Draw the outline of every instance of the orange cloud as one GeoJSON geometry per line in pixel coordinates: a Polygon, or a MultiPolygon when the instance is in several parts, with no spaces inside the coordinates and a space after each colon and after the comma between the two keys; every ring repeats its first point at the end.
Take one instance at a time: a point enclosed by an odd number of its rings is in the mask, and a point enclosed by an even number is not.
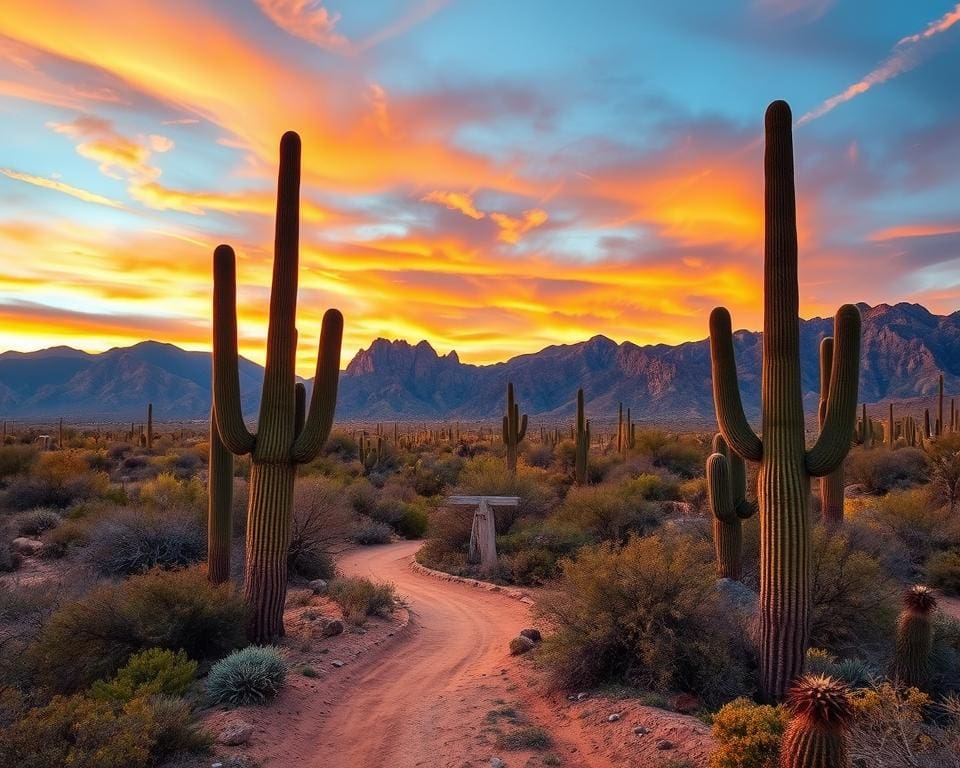
{"type": "Polygon", "coordinates": [[[123,204],[118,201],[109,198],[56,180],[40,177],[6,168],[0,168],[0,173],[11,179],[60,192],[84,201],[119,209],[124,208],[123,204]]]}
{"type": "Polygon", "coordinates": [[[503,213],[495,212],[490,215],[499,228],[498,239],[506,243],[517,243],[523,234],[543,225],[548,219],[548,214],[542,209],[525,210],[519,218],[515,218],[503,213]]]}
{"type": "Polygon", "coordinates": [[[430,202],[442,205],[451,210],[457,211],[473,219],[478,220],[485,218],[485,214],[476,207],[471,195],[467,193],[449,192],[436,190],[429,193],[420,199],[425,202],[430,202]]]}
{"type": "Polygon", "coordinates": [[[317,0],[256,0],[257,5],[275,24],[289,33],[322,47],[337,51],[346,51],[351,47],[348,39],[334,30],[340,18],[340,14],[332,14],[317,0]]]}

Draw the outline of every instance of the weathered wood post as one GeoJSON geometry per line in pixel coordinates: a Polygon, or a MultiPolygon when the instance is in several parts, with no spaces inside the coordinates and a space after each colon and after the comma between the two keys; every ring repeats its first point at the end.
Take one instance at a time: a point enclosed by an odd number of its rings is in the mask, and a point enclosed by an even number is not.
{"type": "Polygon", "coordinates": [[[450,496],[446,503],[455,506],[467,506],[476,507],[472,525],[468,556],[468,562],[475,564],[479,563],[483,572],[492,573],[497,567],[495,516],[493,506],[518,506],[520,497],[490,496],[450,496]]]}

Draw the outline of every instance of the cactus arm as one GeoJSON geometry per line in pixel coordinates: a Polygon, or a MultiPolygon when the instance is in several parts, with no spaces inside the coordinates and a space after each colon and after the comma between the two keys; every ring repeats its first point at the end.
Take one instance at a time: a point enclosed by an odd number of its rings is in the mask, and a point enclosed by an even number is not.
{"type": "Polygon", "coordinates": [[[730,316],[726,308],[716,307],[710,315],[710,338],[713,391],[718,423],[726,441],[737,454],[748,460],[758,461],[762,458],[763,450],[762,442],[749,425],[744,413],[737,377],[730,316]]]}
{"type": "Polygon", "coordinates": [[[304,383],[297,382],[295,386],[295,435],[298,436],[302,431],[305,423],[306,409],[306,393],[304,383]]]}
{"type": "Polygon", "coordinates": [[[709,506],[716,518],[730,524],[738,519],[734,508],[731,481],[730,465],[726,457],[721,453],[713,453],[707,458],[706,469],[708,500],[709,506]]]}
{"type": "Polygon", "coordinates": [[[834,351],[825,418],[819,437],[814,446],[806,453],[805,460],[807,470],[811,476],[821,477],[829,474],[839,467],[849,450],[856,417],[860,362],[861,318],[858,310],[853,304],[842,305],[836,315],[834,325],[834,351]]]}
{"type": "Polygon", "coordinates": [[[527,414],[524,414],[520,420],[520,425],[519,430],[517,434],[517,441],[518,443],[524,439],[527,430],[528,418],[527,414]]]}
{"type": "Polygon", "coordinates": [[[213,399],[215,404],[218,429],[224,444],[230,452],[239,455],[250,453],[254,449],[255,439],[244,423],[241,407],[238,361],[236,297],[236,260],[232,247],[221,245],[216,248],[214,255],[213,338],[213,399]]]}
{"type": "Polygon", "coordinates": [[[329,435],[333,421],[337,395],[343,327],[343,316],[337,309],[328,309],[324,315],[322,324],[317,364],[309,411],[302,431],[296,439],[292,451],[292,457],[295,462],[306,463],[316,457],[329,435]]]}
{"type": "Polygon", "coordinates": [[[502,439],[505,445],[509,444],[510,440],[509,421],[508,416],[504,415],[502,422],[502,439]]]}

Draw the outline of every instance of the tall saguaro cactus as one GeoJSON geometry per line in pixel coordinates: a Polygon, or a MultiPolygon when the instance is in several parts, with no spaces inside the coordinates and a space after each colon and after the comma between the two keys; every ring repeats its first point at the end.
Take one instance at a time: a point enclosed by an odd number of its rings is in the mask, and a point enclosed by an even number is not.
{"type": "Polygon", "coordinates": [[[723,306],[713,310],[710,319],[713,390],[719,428],[731,449],[745,459],[759,463],[758,497],[761,529],[760,566],[760,637],[761,695],[766,701],[782,700],[793,680],[802,672],[809,634],[811,569],[810,564],[809,479],[830,474],[839,467],[850,447],[856,412],[859,368],[860,316],[856,306],[846,304],[838,310],[834,325],[834,349],[823,425],[814,447],[806,450],[799,353],[799,298],[797,268],[797,242],[791,110],[784,101],[776,101],[766,111],[764,307],[761,437],[754,433],[745,416],[738,385],[730,314],[723,306]]]}
{"type": "Polygon", "coordinates": [[[148,403],[147,422],[146,445],[148,451],[153,449],[153,407],[152,403],[148,403]]]}
{"type": "Polygon", "coordinates": [[[512,473],[516,472],[518,456],[518,445],[525,437],[528,421],[526,413],[521,417],[519,411],[519,405],[515,402],[513,383],[507,383],[507,401],[506,412],[503,418],[502,433],[503,439],[506,449],[506,462],[508,470],[512,473]]]}
{"type": "MultiPolygon", "coordinates": [[[[833,472],[820,478],[821,519],[830,531],[842,525],[844,510],[844,476],[842,461],[833,472]]],[[[826,411],[829,400],[829,390],[833,361],[833,353],[834,341],[832,337],[825,337],[820,344],[820,384],[821,388],[818,415],[819,428],[823,429],[826,417],[826,411]]]]}
{"type": "Polygon", "coordinates": [[[207,571],[208,580],[215,584],[222,584],[230,578],[231,547],[232,537],[233,475],[233,455],[224,445],[217,426],[215,406],[212,406],[210,417],[208,484],[208,536],[207,571]]]}
{"type": "Polygon", "coordinates": [[[343,322],[340,312],[332,308],[324,314],[310,408],[300,427],[297,416],[295,369],[297,334],[295,325],[298,272],[300,138],[290,131],[281,138],[274,259],[265,369],[257,434],[248,431],[241,412],[237,348],[236,287],[236,259],[230,246],[218,246],[214,255],[213,365],[215,416],[225,448],[235,455],[251,454],[251,467],[247,527],[244,596],[251,610],[247,634],[253,642],[268,643],[283,635],[283,610],[287,578],[287,554],[291,530],[293,484],[297,465],[311,461],[319,452],[331,429],[336,401],[343,322]]]}
{"type": "Polygon", "coordinates": [[[584,389],[580,388],[577,394],[577,410],[575,436],[575,480],[580,486],[587,482],[587,460],[590,442],[590,423],[585,417],[584,389]]]}
{"type": "Polygon", "coordinates": [[[713,531],[718,577],[739,580],[741,573],[742,545],[742,520],[752,516],[757,509],[745,498],[746,470],[744,460],[734,452],[730,451],[722,435],[716,434],[713,441],[711,455],[707,457],[706,470],[708,505],[712,513],[713,531]]]}
{"type": "Polygon", "coordinates": [[[938,411],[936,432],[936,436],[939,437],[945,432],[944,417],[944,377],[941,372],[938,379],[938,411]]]}

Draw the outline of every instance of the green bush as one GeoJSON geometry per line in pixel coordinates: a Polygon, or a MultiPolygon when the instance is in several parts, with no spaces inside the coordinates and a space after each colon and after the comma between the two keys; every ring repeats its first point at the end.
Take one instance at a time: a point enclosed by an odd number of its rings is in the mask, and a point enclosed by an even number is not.
{"type": "Polygon", "coordinates": [[[377,583],[362,577],[346,577],[334,579],[329,585],[329,596],[341,609],[346,620],[358,625],[362,624],[368,616],[389,616],[393,609],[395,600],[395,591],[393,585],[385,582],[377,583]]]}
{"type": "Polygon", "coordinates": [[[55,528],[60,524],[62,518],[59,513],[51,509],[40,508],[18,515],[16,519],[16,525],[20,536],[37,536],[55,528]]]}
{"type": "Polygon", "coordinates": [[[927,561],[928,580],[931,585],[939,588],[949,595],[960,595],[960,549],[934,553],[927,561]]]}
{"type": "Polygon", "coordinates": [[[758,705],[745,698],[738,698],[723,706],[713,717],[712,732],[716,745],[709,759],[709,768],[778,768],[780,742],[789,718],[787,710],[781,706],[758,705]]]}
{"type": "Polygon", "coordinates": [[[245,643],[246,607],[230,585],[213,586],[200,568],[177,571],[152,571],[132,577],[122,584],[101,585],[77,601],[64,604],[53,613],[40,632],[29,653],[30,666],[39,681],[56,692],[75,692],[99,679],[111,677],[134,653],[153,647],[182,650],[191,658],[200,662],[218,658],[245,643]]]}
{"type": "Polygon", "coordinates": [[[581,687],[605,682],[623,683],[658,692],[684,691],[698,696],[708,703],[716,702],[744,690],[748,659],[743,630],[716,590],[712,547],[686,536],[633,537],[624,545],[603,544],[582,548],[575,559],[564,561],[557,591],[539,600],[535,611],[557,630],[545,640],[541,652],[554,683],[564,687],[581,687]]]}
{"type": "Polygon", "coordinates": [[[133,655],[110,681],[102,680],[93,683],[90,694],[93,698],[123,702],[129,701],[136,697],[158,695],[179,696],[186,692],[194,678],[198,664],[189,659],[183,651],[174,652],[167,649],[153,648],[133,655]]]}
{"type": "Polygon", "coordinates": [[[19,474],[26,474],[30,469],[38,457],[38,449],[31,445],[7,445],[0,447],[0,480],[19,474]]]}
{"type": "Polygon", "coordinates": [[[349,537],[356,543],[365,546],[385,544],[390,542],[393,534],[392,528],[385,523],[375,521],[369,518],[362,518],[355,523],[349,537]]]}
{"type": "Polygon", "coordinates": [[[401,516],[395,525],[398,534],[408,539],[415,539],[423,537],[427,530],[429,524],[428,505],[422,498],[403,504],[401,516]]]}
{"type": "Polygon", "coordinates": [[[184,480],[179,479],[170,473],[166,472],[160,474],[155,478],[144,483],[140,488],[139,494],[140,502],[145,506],[151,509],[164,512],[171,509],[188,510],[195,513],[199,513],[206,509],[207,494],[202,482],[196,477],[184,480]]]}
{"type": "Polygon", "coordinates": [[[85,523],[74,520],[66,520],[48,534],[41,552],[41,557],[49,559],[57,559],[65,557],[74,547],[84,546],[89,542],[90,526],[85,523]]]}
{"type": "Polygon", "coordinates": [[[208,695],[214,703],[226,703],[236,705],[260,704],[276,695],[283,686],[286,677],[287,667],[278,649],[272,646],[251,646],[232,653],[219,661],[211,668],[207,680],[208,695]]]}
{"type": "Polygon", "coordinates": [[[883,494],[895,489],[905,489],[925,482],[928,469],[928,460],[923,451],[915,448],[903,448],[891,451],[887,450],[855,448],[849,452],[845,465],[845,474],[848,482],[863,485],[869,492],[883,494]]]}
{"type": "Polygon", "coordinates": [[[497,532],[507,533],[518,517],[544,517],[556,503],[556,494],[551,486],[548,473],[540,469],[519,465],[516,475],[508,471],[502,459],[488,454],[465,461],[460,473],[455,493],[465,495],[484,495],[517,496],[520,500],[518,507],[495,507],[497,532]]]}
{"type": "Polygon", "coordinates": [[[643,476],[614,485],[610,484],[579,486],[571,488],[559,509],[551,518],[562,526],[583,531],[595,540],[621,542],[631,533],[646,533],[657,525],[662,517],[659,507],[647,500],[660,491],[659,479],[651,475],[643,476]]]}

